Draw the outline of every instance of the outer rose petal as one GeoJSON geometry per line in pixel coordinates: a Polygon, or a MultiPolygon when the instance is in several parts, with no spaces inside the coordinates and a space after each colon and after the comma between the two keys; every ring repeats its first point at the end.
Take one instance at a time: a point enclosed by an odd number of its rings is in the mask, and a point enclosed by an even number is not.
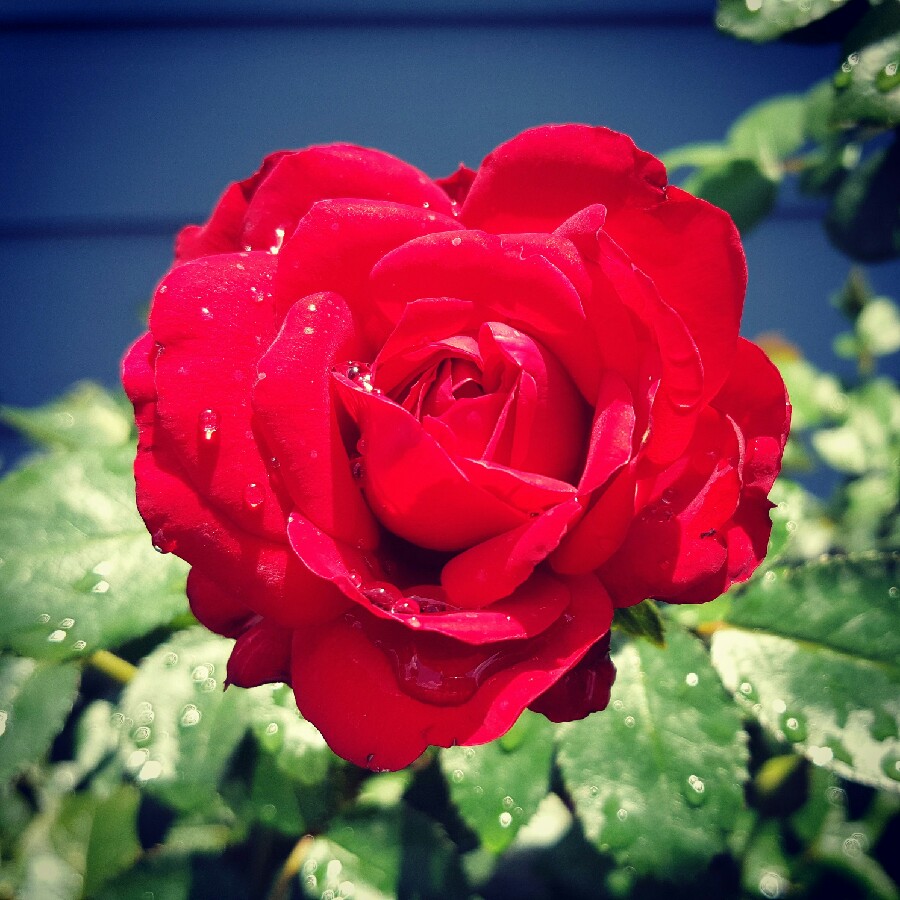
{"type": "Polygon", "coordinates": [[[473,182],[477,173],[461,163],[458,168],[452,175],[443,178],[437,179],[436,182],[447,194],[453,202],[458,204],[464,201],[473,182]]]}
{"type": "Polygon", "coordinates": [[[257,616],[240,600],[195,566],[188,574],[186,591],[193,614],[207,629],[227,637],[236,638],[246,630],[257,616]]]}
{"type": "Polygon", "coordinates": [[[291,651],[292,631],[274,626],[263,619],[254,624],[239,637],[232,651],[227,668],[227,682],[245,688],[276,682],[289,682],[291,675],[290,655],[291,651]]]}
{"type": "Polygon", "coordinates": [[[271,283],[275,260],[264,254],[225,254],[191,261],[174,269],[157,290],[150,316],[151,332],[162,348],[155,362],[155,381],[159,399],[157,405],[158,424],[172,444],[184,474],[196,490],[225,515],[247,531],[276,540],[283,540],[285,513],[270,483],[264,459],[256,440],[249,393],[256,376],[256,364],[274,334],[271,283]]]}
{"type": "Polygon", "coordinates": [[[599,203],[614,211],[622,207],[646,207],[663,200],[666,177],[664,166],[652,156],[636,148],[629,137],[607,129],[578,125],[559,125],[534,128],[503,144],[485,158],[470,189],[460,215],[468,227],[494,232],[551,232],[566,219],[582,208],[599,203]]]}
{"type": "Polygon", "coordinates": [[[732,366],[747,282],[746,262],[738,233],[730,217],[724,211],[677,188],[669,188],[666,201],[646,210],[627,209],[609,217],[605,229],[625,251],[635,265],[649,276],[664,302],[675,310],[684,321],[699,350],[704,372],[703,400],[708,400],[720,389],[732,366]]]}
{"type": "Polygon", "coordinates": [[[566,722],[581,719],[592,713],[604,710],[609,702],[616,671],[609,654],[610,648],[610,634],[593,646],[579,663],[529,706],[531,710],[541,713],[552,722],[566,722]]]}
{"type": "MultiPolygon", "coordinates": [[[[583,657],[588,648],[607,632],[613,615],[610,601],[599,582],[592,576],[567,581],[571,591],[570,622],[564,616],[554,626],[535,639],[523,643],[521,658],[495,673],[486,675],[471,698],[457,705],[441,706],[424,702],[403,691],[387,654],[372,642],[357,618],[343,619],[317,627],[298,630],[294,633],[292,683],[300,712],[319,729],[334,752],[359,765],[375,769],[400,769],[416,759],[430,745],[481,744],[503,735],[514,723],[522,711],[583,657]]],[[[417,673],[427,677],[421,666],[417,673]]],[[[440,686],[435,682],[435,698],[440,686]]],[[[469,676],[478,680],[475,670],[469,676]]]]}

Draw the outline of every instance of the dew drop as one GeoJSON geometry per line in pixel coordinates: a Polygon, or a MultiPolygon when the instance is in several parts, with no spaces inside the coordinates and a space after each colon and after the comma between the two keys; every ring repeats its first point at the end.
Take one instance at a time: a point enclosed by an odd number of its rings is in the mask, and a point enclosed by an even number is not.
{"type": "Polygon", "coordinates": [[[766,871],[761,876],[758,885],[759,891],[762,895],[770,900],[777,900],[784,896],[787,886],[786,880],[779,874],[773,871],[766,871]]]}
{"type": "Polygon", "coordinates": [[[210,444],[217,440],[219,427],[219,416],[213,409],[206,409],[199,414],[198,421],[201,441],[210,444]]]}
{"type": "Polygon", "coordinates": [[[348,579],[351,585],[357,588],[362,584],[362,578],[357,570],[349,570],[348,575],[348,579]]]}
{"type": "Polygon", "coordinates": [[[476,754],[475,749],[471,747],[467,747],[463,749],[463,754],[465,758],[470,760],[474,758],[476,754]]]}
{"type": "Polygon", "coordinates": [[[73,648],[77,651],[83,651],[87,646],[85,640],[78,640],[73,644],[73,648]]]}
{"type": "Polygon", "coordinates": [[[462,241],[461,237],[456,236],[458,237],[454,237],[451,241],[452,246],[460,246],[462,242],[462,241]]]}
{"type": "Polygon", "coordinates": [[[68,617],[66,617],[59,622],[59,627],[63,629],[70,629],[75,623],[75,619],[68,617]]]}
{"type": "Polygon", "coordinates": [[[889,596],[892,598],[897,598],[900,594],[900,589],[896,586],[891,586],[888,591],[889,596]]]}
{"type": "Polygon", "coordinates": [[[780,717],[780,726],[787,739],[792,742],[799,742],[805,740],[807,734],[807,730],[805,721],[799,714],[795,715],[785,712],[780,717]]]}
{"type": "Polygon", "coordinates": [[[155,551],[161,554],[165,554],[173,552],[176,547],[176,542],[166,537],[161,528],[152,534],[152,544],[155,551]]]}
{"type": "Polygon", "coordinates": [[[627,810],[623,808],[619,808],[616,814],[617,819],[621,822],[626,821],[629,815],[627,810]]]}
{"type": "Polygon", "coordinates": [[[633,716],[629,715],[624,718],[624,723],[626,727],[631,728],[635,726],[635,720],[633,716]]]}
{"type": "Polygon", "coordinates": [[[180,722],[183,727],[191,727],[197,724],[200,720],[202,715],[199,709],[193,704],[188,704],[183,709],[180,722]]]}
{"type": "Polygon", "coordinates": [[[136,742],[145,742],[150,738],[151,730],[149,727],[144,725],[136,728],[133,737],[136,742]]]}
{"type": "Polygon", "coordinates": [[[165,654],[163,659],[163,663],[166,668],[172,668],[177,664],[178,660],[178,655],[174,651],[170,651],[165,654]]]}
{"type": "Polygon", "coordinates": [[[212,675],[213,668],[207,664],[201,664],[194,667],[191,674],[193,681],[198,682],[203,682],[212,675]]]}
{"type": "Polygon", "coordinates": [[[48,636],[47,641],[53,643],[58,643],[64,640],[66,636],[66,631],[58,629],[51,632],[48,636]]]}
{"type": "Polygon", "coordinates": [[[452,774],[452,780],[457,783],[463,782],[465,776],[463,771],[460,769],[455,769],[452,774]]]}
{"type": "Polygon", "coordinates": [[[512,815],[508,812],[504,812],[499,815],[498,820],[501,827],[505,828],[509,827],[512,821],[512,815]]]}
{"type": "Polygon", "coordinates": [[[243,498],[245,507],[250,510],[255,510],[259,508],[264,504],[265,498],[265,492],[257,483],[250,483],[245,487],[243,498]]]}
{"type": "Polygon", "coordinates": [[[146,782],[159,777],[163,770],[162,764],[158,761],[154,760],[148,760],[142,766],[137,776],[138,781],[146,782]]]}
{"type": "Polygon", "coordinates": [[[624,702],[620,699],[614,700],[612,705],[615,710],[620,711],[624,708],[624,702]]]}
{"type": "Polygon", "coordinates": [[[685,677],[685,682],[688,686],[695,687],[699,682],[699,678],[696,672],[689,672],[685,677]]]}
{"type": "Polygon", "coordinates": [[[474,787],[473,792],[478,796],[482,796],[484,792],[484,790],[482,786],[479,785],[474,787]]]}
{"type": "Polygon", "coordinates": [[[503,807],[507,809],[511,809],[515,804],[514,799],[508,795],[503,798],[502,803],[503,807]]]}
{"type": "Polygon", "coordinates": [[[277,733],[279,729],[279,725],[275,722],[271,722],[266,726],[265,733],[268,735],[273,735],[277,733]]]}
{"type": "Polygon", "coordinates": [[[38,616],[38,622],[42,624],[47,624],[50,620],[50,615],[45,613],[38,616]]]}

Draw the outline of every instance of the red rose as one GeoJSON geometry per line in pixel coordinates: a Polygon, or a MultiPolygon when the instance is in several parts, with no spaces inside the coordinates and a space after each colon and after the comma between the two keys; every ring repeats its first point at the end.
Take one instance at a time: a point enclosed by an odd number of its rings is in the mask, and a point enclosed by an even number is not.
{"type": "Polygon", "coordinates": [[[439,183],[386,154],[343,144],[274,154],[254,177],[229,187],[205,227],[188,226],[177,239],[177,264],[156,291],[147,333],[125,357],[124,378],[140,430],[136,470],[138,504],[158,549],[177,553],[192,565],[187,591],[196,617],[215,632],[237,638],[227,677],[240,686],[288,680],[302,712],[341,756],[373,768],[402,768],[430,745],[483,743],[503,734],[528,705],[557,721],[578,718],[607,705],[613,673],[607,642],[613,610],[651,596],[676,603],[708,601],[751,574],[765,553],[770,527],[767,494],[778,471],[790,417],[783,382],[761,350],[738,336],[746,269],[737,233],[726,213],[667,184],[663,166],[624,136],[603,128],[569,125],[536,128],[499,147],[475,173],[465,169],[439,183]]]}

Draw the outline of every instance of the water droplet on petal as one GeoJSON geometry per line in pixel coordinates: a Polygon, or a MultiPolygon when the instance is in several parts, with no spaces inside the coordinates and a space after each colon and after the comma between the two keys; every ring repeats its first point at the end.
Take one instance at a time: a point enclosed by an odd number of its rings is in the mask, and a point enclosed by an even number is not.
{"type": "Polygon", "coordinates": [[[257,483],[250,483],[245,487],[243,499],[245,507],[250,510],[255,510],[262,506],[265,500],[265,492],[257,483]]]}
{"type": "Polygon", "coordinates": [[[218,413],[211,409],[206,409],[199,414],[198,421],[201,441],[207,444],[211,444],[218,439],[219,419],[218,413]]]}
{"type": "Polygon", "coordinates": [[[165,535],[162,529],[158,529],[152,536],[152,543],[153,547],[158,553],[165,554],[173,552],[176,547],[176,542],[165,535]]]}

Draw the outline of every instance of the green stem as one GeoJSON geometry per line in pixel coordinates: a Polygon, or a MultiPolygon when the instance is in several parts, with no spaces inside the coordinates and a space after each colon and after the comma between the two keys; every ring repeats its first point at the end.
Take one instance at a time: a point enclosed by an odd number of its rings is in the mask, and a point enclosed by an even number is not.
{"type": "Polygon", "coordinates": [[[109,677],[122,684],[128,684],[136,675],[137,669],[134,665],[107,650],[97,650],[86,659],[89,664],[109,677]]]}
{"type": "Polygon", "coordinates": [[[285,900],[289,897],[291,883],[300,870],[308,855],[315,839],[313,835],[307,833],[294,846],[281,868],[269,894],[268,900],[285,900]]]}

